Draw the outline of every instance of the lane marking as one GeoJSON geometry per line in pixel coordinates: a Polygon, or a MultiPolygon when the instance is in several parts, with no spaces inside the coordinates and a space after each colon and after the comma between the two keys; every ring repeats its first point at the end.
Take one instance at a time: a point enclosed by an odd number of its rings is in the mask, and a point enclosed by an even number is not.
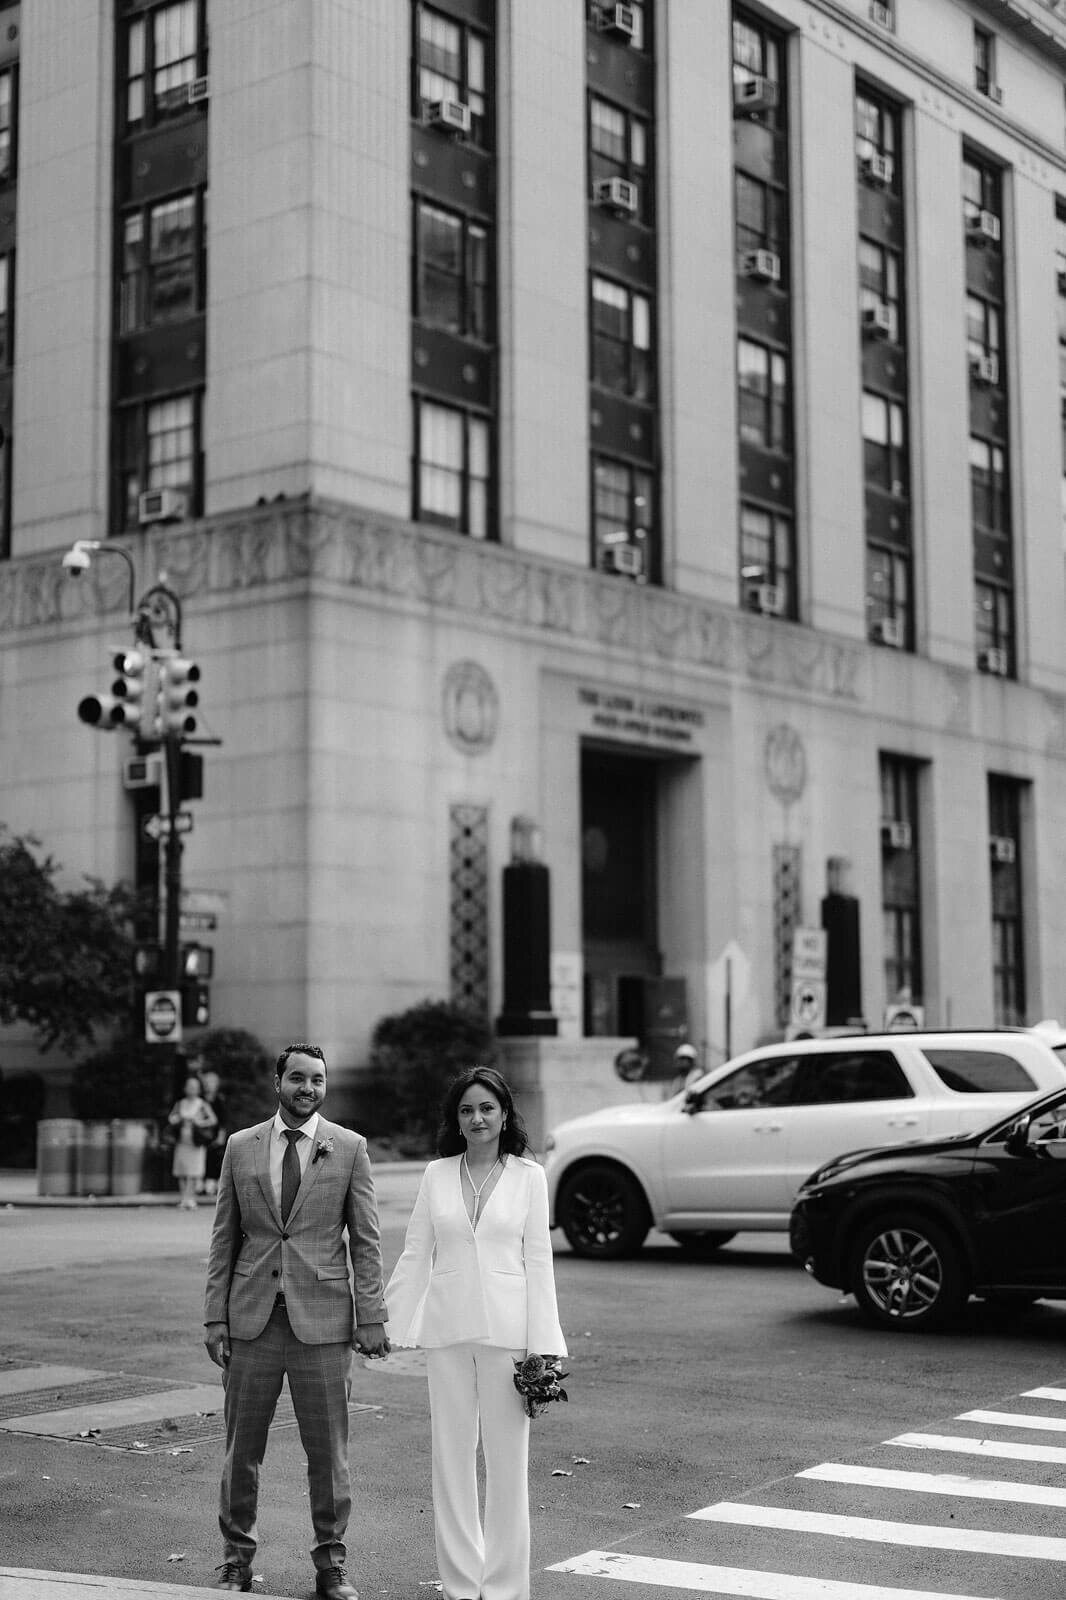
{"type": "Polygon", "coordinates": [[[1037,1388],[1023,1393],[1023,1398],[1038,1398],[1062,1402],[1066,1402],[1066,1389],[1046,1386],[1037,1388]]]}
{"type": "Polygon", "coordinates": [[[574,1559],[553,1565],[545,1570],[704,1593],[740,1597],[744,1600],[981,1600],[977,1596],[883,1586],[721,1566],[714,1566],[602,1551],[590,1551],[574,1559]]]}
{"type": "Polygon", "coordinates": [[[1066,1506],[1066,1489],[949,1474],[933,1474],[879,1469],[835,1463],[827,1463],[796,1473],[797,1477],[871,1487],[894,1488],[914,1492],[1019,1503],[1066,1506]]]}
{"type": "Polygon", "coordinates": [[[1048,1463],[1066,1463],[1066,1447],[1047,1446],[1006,1441],[915,1433],[906,1433],[885,1441],[886,1444],[922,1449],[937,1450],[1048,1463]]]}
{"type": "Polygon", "coordinates": [[[975,1410],[959,1414],[956,1420],[965,1420],[1000,1426],[1023,1428],[1042,1431],[1066,1432],[1066,1418],[1057,1418],[1021,1413],[1012,1413],[984,1410],[975,1410]]]}
{"type": "Polygon", "coordinates": [[[960,1551],[1066,1562],[1066,1539],[1048,1536],[1033,1536],[911,1523],[738,1503],[722,1502],[689,1515],[698,1520],[820,1534],[910,1547],[960,1551]]]}

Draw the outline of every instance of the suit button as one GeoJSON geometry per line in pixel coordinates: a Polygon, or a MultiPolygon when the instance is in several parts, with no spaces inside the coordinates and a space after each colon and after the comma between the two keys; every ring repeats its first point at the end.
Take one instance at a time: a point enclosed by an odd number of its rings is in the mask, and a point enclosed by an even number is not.
{"type": "Polygon", "coordinates": [[[278,1278],[280,1275],[279,1270],[274,1269],[271,1275],[274,1278],[278,1278]]]}
{"type": "Polygon", "coordinates": [[[283,1241],[288,1241],[290,1236],[286,1232],[281,1235],[283,1241]]]}

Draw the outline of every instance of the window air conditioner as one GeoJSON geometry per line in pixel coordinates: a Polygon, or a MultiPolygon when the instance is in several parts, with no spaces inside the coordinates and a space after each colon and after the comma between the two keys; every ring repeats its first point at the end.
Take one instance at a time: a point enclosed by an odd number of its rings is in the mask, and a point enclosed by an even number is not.
{"type": "Polygon", "coordinates": [[[889,187],[893,181],[894,173],[894,163],[892,158],[878,153],[872,153],[863,156],[861,162],[863,173],[869,181],[882,187],[889,187]]]}
{"type": "Polygon", "coordinates": [[[619,543],[607,547],[604,552],[604,565],[606,570],[637,579],[642,578],[644,571],[644,559],[642,550],[635,545],[619,543]]]}
{"type": "Polygon", "coordinates": [[[747,591],[748,606],[752,611],[766,615],[782,615],[785,609],[785,590],[777,585],[766,583],[752,584],[747,591]]]}
{"type": "Polygon", "coordinates": [[[997,386],[999,381],[999,364],[998,357],[993,354],[985,354],[971,358],[970,370],[975,382],[983,386],[997,386]]]}
{"type": "Polygon", "coordinates": [[[990,839],[990,852],[993,861],[999,864],[1013,864],[1016,859],[1016,847],[1015,840],[1008,836],[998,836],[992,835],[990,839]]]}
{"type": "Polygon", "coordinates": [[[464,102],[451,98],[445,98],[428,104],[426,113],[427,119],[430,123],[456,135],[469,135],[471,128],[471,110],[464,102]]]}
{"type": "Polygon", "coordinates": [[[995,105],[1001,105],[1003,100],[1003,92],[1000,86],[990,83],[987,89],[987,96],[995,105]]]}
{"type": "Polygon", "coordinates": [[[904,641],[904,632],[902,620],[895,617],[885,616],[878,619],[873,623],[871,634],[874,641],[897,649],[902,649],[904,641]]]}
{"type": "Polygon", "coordinates": [[[862,315],[862,324],[863,332],[871,337],[882,339],[892,339],[895,329],[895,317],[891,307],[883,303],[864,307],[862,315]]]}
{"type": "Polygon", "coordinates": [[[978,669],[988,674],[1006,677],[1008,669],[1008,658],[1006,650],[998,647],[988,647],[978,651],[977,661],[978,669]]]}
{"type": "Polygon", "coordinates": [[[1001,219],[994,213],[983,209],[975,214],[971,214],[967,219],[967,233],[977,242],[983,243],[987,241],[998,242],[1001,237],[1001,219]]]}
{"type": "Polygon", "coordinates": [[[163,759],[162,754],[150,754],[145,756],[127,758],[124,763],[123,780],[125,790],[131,790],[161,786],[162,779],[163,759]]]}
{"type": "Polygon", "coordinates": [[[755,76],[733,84],[734,113],[769,111],[777,107],[779,95],[777,84],[766,77],[755,76]]]}
{"type": "Polygon", "coordinates": [[[910,850],[912,846],[912,832],[910,824],[905,821],[889,819],[883,819],[881,823],[881,835],[883,844],[893,850],[910,850]]]}
{"type": "Polygon", "coordinates": [[[187,99],[189,104],[194,104],[206,101],[209,96],[209,80],[206,75],[194,79],[188,85],[187,99]]]}
{"type": "Polygon", "coordinates": [[[627,41],[632,41],[636,33],[636,20],[632,6],[623,4],[608,4],[600,8],[597,17],[597,30],[627,41]]]}
{"type": "Polygon", "coordinates": [[[776,252],[766,249],[755,249],[744,252],[741,259],[742,273],[749,278],[766,282],[779,282],[781,274],[780,258],[776,252]]]}
{"type": "Polygon", "coordinates": [[[636,183],[620,178],[614,177],[595,181],[593,193],[594,203],[598,206],[614,211],[621,215],[635,215],[638,208],[638,189],[636,183]]]}
{"type": "Polygon", "coordinates": [[[158,522],[178,521],[187,515],[187,498],[184,492],[169,487],[141,492],[138,502],[138,520],[141,525],[158,522]]]}
{"type": "Polygon", "coordinates": [[[893,14],[891,5],[878,3],[878,0],[871,0],[869,11],[870,20],[880,27],[891,30],[894,26],[893,14]]]}

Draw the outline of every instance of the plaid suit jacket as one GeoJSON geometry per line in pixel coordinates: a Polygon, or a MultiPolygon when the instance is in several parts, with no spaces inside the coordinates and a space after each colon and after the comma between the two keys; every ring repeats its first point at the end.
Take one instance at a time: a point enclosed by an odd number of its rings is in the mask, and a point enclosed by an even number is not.
{"type": "Polygon", "coordinates": [[[378,1216],[365,1138],[320,1118],[316,1142],[332,1140],[333,1150],[309,1160],[288,1220],[283,1226],[270,1181],[269,1160],[272,1119],[230,1135],[223,1160],[208,1262],[204,1322],[226,1322],[232,1337],[254,1340],[270,1318],[278,1288],[284,1283],[288,1319],[298,1340],[311,1344],[349,1341],[353,1333],[353,1287],[355,1320],[362,1324],[386,1320],[378,1216]]]}

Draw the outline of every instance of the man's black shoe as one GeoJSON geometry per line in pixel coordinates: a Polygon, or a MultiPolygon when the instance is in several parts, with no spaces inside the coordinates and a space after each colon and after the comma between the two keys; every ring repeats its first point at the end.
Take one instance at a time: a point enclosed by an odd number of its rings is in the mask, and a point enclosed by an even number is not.
{"type": "Polygon", "coordinates": [[[242,1563],[235,1561],[225,1561],[217,1570],[220,1574],[216,1584],[217,1589],[240,1592],[248,1592],[252,1585],[252,1574],[250,1568],[242,1563]]]}
{"type": "Polygon", "coordinates": [[[359,1600],[356,1589],[348,1582],[344,1568],[336,1565],[318,1571],[316,1582],[316,1593],[325,1600],[359,1600]]]}

